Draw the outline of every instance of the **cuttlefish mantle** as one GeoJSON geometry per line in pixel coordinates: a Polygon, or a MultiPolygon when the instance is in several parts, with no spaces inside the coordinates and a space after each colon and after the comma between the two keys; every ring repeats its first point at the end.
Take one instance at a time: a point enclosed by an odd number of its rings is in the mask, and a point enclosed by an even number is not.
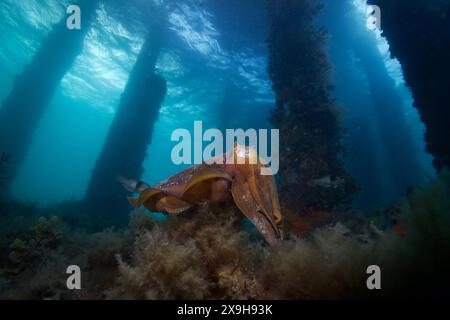
{"type": "Polygon", "coordinates": [[[138,197],[128,197],[129,203],[134,207],[144,206],[151,211],[172,214],[179,214],[204,202],[215,203],[221,203],[229,201],[233,201],[241,212],[251,221],[269,244],[273,245],[284,238],[282,227],[282,218],[275,181],[273,175],[261,175],[261,168],[265,167],[254,149],[247,147],[236,145],[232,150],[205,163],[193,166],[153,186],[131,180],[121,178],[120,181],[128,190],[139,193],[138,197]]]}

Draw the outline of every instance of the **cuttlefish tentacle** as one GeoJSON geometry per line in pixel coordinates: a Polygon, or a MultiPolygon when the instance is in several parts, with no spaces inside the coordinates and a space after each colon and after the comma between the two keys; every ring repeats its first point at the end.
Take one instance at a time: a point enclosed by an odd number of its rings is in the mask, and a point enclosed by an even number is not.
{"type": "Polygon", "coordinates": [[[129,197],[128,200],[133,207],[144,205],[147,209],[171,214],[181,213],[203,202],[224,202],[233,199],[239,209],[255,226],[270,245],[274,245],[278,239],[284,238],[281,226],[282,217],[277,193],[275,180],[273,176],[262,176],[260,170],[262,165],[253,150],[246,147],[235,146],[235,148],[225,155],[217,156],[224,161],[232,155],[241,162],[221,164],[217,163],[196,165],[187,169],[152,187],[147,186],[143,183],[130,183],[131,180],[122,179],[121,181],[127,189],[131,189],[140,194],[136,197],[129,197]],[[252,162],[247,160],[258,160],[252,162]],[[137,186],[141,186],[138,191],[137,186]]]}

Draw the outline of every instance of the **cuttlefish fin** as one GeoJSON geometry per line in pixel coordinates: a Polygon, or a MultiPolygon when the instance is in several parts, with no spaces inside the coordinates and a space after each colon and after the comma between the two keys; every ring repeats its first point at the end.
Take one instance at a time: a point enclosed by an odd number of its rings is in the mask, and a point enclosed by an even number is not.
{"type": "Polygon", "coordinates": [[[197,184],[204,182],[208,180],[217,179],[223,179],[227,180],[231,182],[232,178],[223,168],[212,165],[204,164],[199,166],[192,176],[192,177],[186,187],[185,193],[189,189],[193,187],[197,184]]]}
{"type": "Polygon", "coordinates": [[[143,205],[151,211],[163,212],[171,214],[176,214],[181,213],[191,208],[193,205],[176,197],[175,197],[157,189],[149,187],[142,192],[138,197],[128,197],[129,203],[134,207],[139,207],[143,205]]]}
{"type": "Polygon", "coordinates": [[[232,180],[231,176],[227,173],[225,171],[221,166],[202,164],[193,166],[169,178],[163,182],[156,185],[153,187],[178,198],[184,198],[188,192],[188,190],[195,188],[197,185],[213,179],[224,179],[230,181],[232,180]]]}
{"type": "Polygon", "coordinates": [[[155,211],[161,212],[165,212],[171,214],[177,214],[182,213],[186,211],[191,208],[192,208],[193,205],[172,196],[164,196],[159,199],[155,204],[155,211]]]}
{"type": "Polygon", "coordinates": [[[141,204],[139,198],[140,197],[127,197],[127,199],[129,203],[132,207],[137,208],[141,206],[141,204]]]}
{"type": "Polygon", "coordinates": [[[204,201],[210,200],[214,187],[218,181],[231,181],[231,176],[220,167],[212,165],[203,164],[191,167],[169,178],[163,182],[152,187],[148,187],[141,191],[139,197],[132,197],[128,198],[129,203],[136,208],[143,205],[151,211],[156,211],[174,214],[180,213],[185,211],[197,204],[204,201]]]}
{"type": "Polygon", "coordinates": [[[264,214],[260,212],[260,208],[257,202],[254,198],[250,190],[250,187],[247,181],[234,181],[231,187],[231,192],[234,200],[236,204],[239,209],[255,226],[258,230],[264,237],[270,245],[274,245],[277,241],[274,227],[264,214]]]}

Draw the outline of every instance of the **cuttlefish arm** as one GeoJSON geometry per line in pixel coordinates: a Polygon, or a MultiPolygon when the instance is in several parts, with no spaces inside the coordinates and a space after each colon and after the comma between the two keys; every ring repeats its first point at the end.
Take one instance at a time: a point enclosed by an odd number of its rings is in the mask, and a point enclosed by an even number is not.
{"type": "Polygon", "coordinates": [[[231,190],[235,204],[255,226],[257,229],[263,236],[270,245],[275,245],[277,237],[273,227],[269,221],[265,217],[261,215],[260,208],[252,195],[250,191],[249,182],[244,182],[242,183],[233,183],[231,190]]]}
{"type": "Polygon", "coordinates": [[[260,174],[260,166],[254,165],[245,164],[241,165],[237,165],[238,174],[233,181],[231,188],[231,192],[235,203],[240,210],[256,227],[270,245],[274,245],[278,239],[284,239],[281,225],[282,221],[282,217],[277,194],[275,181],[273,176],[260,174]]]}
{"type": "Polygon", "coordinates": [[[282,215],[279,202],[277,189],[275,180],[273,175],[262,175],[256,172],[254,177],[250,178],[249,181],[250,190],[255,199],[263,214],[267,219],[270,223],[274,230],[276,234],[280,239],[284,239],[284,236],[282,226],[282,215]]]}

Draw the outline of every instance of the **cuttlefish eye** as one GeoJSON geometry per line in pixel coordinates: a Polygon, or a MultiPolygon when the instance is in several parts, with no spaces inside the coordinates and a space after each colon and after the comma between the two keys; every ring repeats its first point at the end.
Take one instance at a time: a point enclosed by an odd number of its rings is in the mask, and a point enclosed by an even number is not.
{"type": "Polygon", "coordinates": [[[236,144],[235,148],[234,149],[235,156],[235,160],[238,164],[242,163],[243,164],[247,162],[250,164],[257,164],[259,160],[256,150],[251,147],[249,147],[242,145],[236,144]]]}

